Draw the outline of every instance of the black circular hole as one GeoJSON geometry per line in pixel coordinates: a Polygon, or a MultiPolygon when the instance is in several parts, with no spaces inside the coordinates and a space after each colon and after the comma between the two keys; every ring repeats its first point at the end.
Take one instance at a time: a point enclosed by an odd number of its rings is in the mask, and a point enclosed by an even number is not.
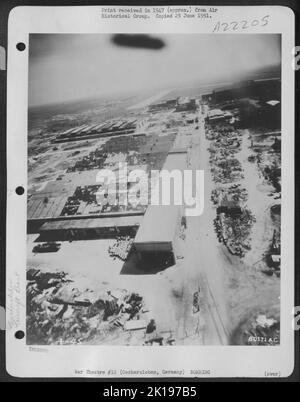
{"type": "Polygon", "coordinates": [[[15,338],[18,339],[23,339],[25,335],[24,331],[20,330],[18,331],[16,331],[15,334],[15,338]]]}
{"type": "Polygon", "coordinates": [[[24,194],[24,187],[20,186],[18,186],[15,191],[16,191],[17,194],[20,195],[24,194]]]}
{"type": "Polygon", "coordinates": [[[22,51],[24,51],[25,50],[26,46],[23,42],[18,42],[16,46],[17,50],[22,51]]]}

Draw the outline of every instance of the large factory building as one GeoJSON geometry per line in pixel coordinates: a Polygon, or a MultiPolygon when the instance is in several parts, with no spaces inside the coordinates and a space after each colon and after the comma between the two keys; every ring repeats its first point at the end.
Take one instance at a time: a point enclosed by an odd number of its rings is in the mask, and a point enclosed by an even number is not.
{"type": "MultiPolygon", "coordinates": [[[[172,265],[176,263],[177,246],[183,213],[183,205],[169,205],[149,205],[139,228],[134,242],[134,246],[140,261],[147,261],[151,260],[154,264],[172,265]]],[[[170,172],[177,170],[183,171],[187,165],[187,154],[186,149],[182,150],[175,144],[166,159],[163,169],[170,172]]]]}
{"type": "Polygon", "coordinates": [[[134,246],[140,260],[148,259],[152,258],[154,262],[158,259],[171,259],[173,264],[176,262],[176,258],[177,240],[181,225],[182,211],[182,207],[173,205],[163,206],[150,205],[145,214],[134,241],[134,246]]]}

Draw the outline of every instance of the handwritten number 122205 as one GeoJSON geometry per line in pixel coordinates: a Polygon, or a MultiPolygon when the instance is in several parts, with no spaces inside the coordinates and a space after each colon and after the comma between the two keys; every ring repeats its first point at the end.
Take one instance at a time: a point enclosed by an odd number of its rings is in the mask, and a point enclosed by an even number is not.
{"type": "Polygon", "coordinates": [[[268,15],[267,15],[259,19],[246,20],[227,22],[222,22],[218,21],[214,27],[213,32],[221,32],[232,31],[236,31],[240,29],[248,29],[252,27],[263,27],[267,25],[268,25],[270,16],[268,15]]]}

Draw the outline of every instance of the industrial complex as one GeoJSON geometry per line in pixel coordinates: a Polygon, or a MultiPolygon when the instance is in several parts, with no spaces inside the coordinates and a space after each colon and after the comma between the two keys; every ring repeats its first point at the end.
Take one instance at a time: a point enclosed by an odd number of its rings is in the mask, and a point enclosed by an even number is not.
{"type": "Polygon", "coordinates": [[[99,116],[96,112],[86,111],[50,119],[30,131],[28,154],[27,254],[28,272],[27,326],[29,343],[88,343],[133,345],[256,344],[249,340],[249,334],[261,333],[278,337],[279,319],[277,306],[280,283],[280,226],[281,166],[280,79],[243,82],[207,93],[202,90],[173,90],[163,94],[154,101],[130,103],[127,98],[115,112],[108,113],[111,104],[99,104],[107,113],[99,116]],[[185,169],[205,171],[205,209],[202,216],[187,217],[183,205],[176,203],[174,171],[182,173],[185,169]],[[153,202],[153,194],[160,194],[161,182],[166,176],[170,180],[170,203],[153,202]],[[99,172],[111,172],[115,180],[99,181],[99,172]],[[141,178],[143,174],[149,179],[144,194],[141,178]],[[115,197],[111,198],[109,187],[115,184],[115,197]],[[246,294],[248,302],[246,311],[243,302],[246,294]],[[122,172],[126,169],[125,180],[122,172]]]}
{"type": "MultiPolygon", "coordinates": [[[[97,173],[103,169],[117,170],[118,164],[126,162],[129,172],[140,168],[148,174],[152,170],[162,170],[171,172],[175,169],[183,170],[187,168],[188,152],[191,132],[185,129],[195,126],[197,118],[196,111],[198,107],[195,99],[168,99],[160,104],[149,106],[147,119],[145,110],[141,114],[144,118],[130,118],[110,121],[99,124],[88,124],[68,129],[54,136],[51,141],[56,152],[60,151],[56,148],[58,143],[83,142],[92,138],[99,138],[101,143],[83,156],[77,158],[68,166],[66,170],[44,184],[42,188],[28,193],[28,233],[40,233],[40,240],[47,241],[85,239],[101,237],[113,237],[124,234],[134,237],[136,235],[133,245],[140,257],[145,252],[156,254],[161,251],[166,255],[171,253],[174,263],[176,254],[174,242],[182,216],[182,208],[171,205],[154,206],[139,202],[134,204],[121,202],[123,195],[117,182],[117,198],[114,204],[110,205],[108,197],[104,197],[101,204],[96,194],[102,189],[101,184],[97,184],[97,173]]],[[[135,183],[127,182],[125,193],[131,192],[135,183]]]]}

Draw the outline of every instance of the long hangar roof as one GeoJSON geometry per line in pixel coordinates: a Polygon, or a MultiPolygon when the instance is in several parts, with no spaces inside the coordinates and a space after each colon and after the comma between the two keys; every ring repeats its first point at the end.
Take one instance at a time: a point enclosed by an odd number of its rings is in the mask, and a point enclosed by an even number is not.
{"type": "Polygon", "coordinates": [[[170,242],[174,240],[174,236],[176,231],[176,227],[178,223],[178,220],[181,214],[181,206],[172,205],[162,206],[161,205],[157,206],[151,205],[147,209],[141,224],[134,241],[135,244],[148,243],[153,243],[170,242]]]}
{"type": "Polygon", "coordinates": [[[141,216],[123,216],[119,217],[101,217],[97,218],[77,219],[66,219],[54,221],[47,222],[43,224],[40,230],[43,231],[57,230],[88,229],[106,228],[113,227],[118,227],[139,226],[143,217],[141,216]]]}
{"type": "MultiPolygon", "coordinates": [[[[136,245],[147,243],[162,243],[173,242],[179,218],[182,214],[182,206],[174,205],[149,205],[147,209],[134,241],[136,245]]],[[[178,154],[174,149],[174,153],[169,153],[165,163],[163,169],[171,171],[176,169],[181,170],[186,169],[186,153],[179,152],[178,154]]]]}

